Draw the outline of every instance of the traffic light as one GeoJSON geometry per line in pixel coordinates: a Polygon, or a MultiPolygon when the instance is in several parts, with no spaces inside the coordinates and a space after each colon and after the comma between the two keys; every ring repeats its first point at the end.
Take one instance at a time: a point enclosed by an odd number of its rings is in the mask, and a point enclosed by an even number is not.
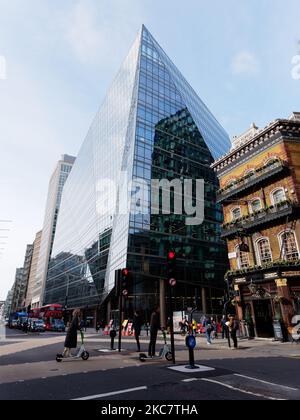
{"type": "Polygon", "coordinates": [[[129,270],[126,268],[125,268],[121,270],[121,292],[124,297],[128,296],[129,282],[129,270]]]}
{"type": "Polygon", "coordinates": [[[176,260],[177,256],[175,251],[171,250],[168,252],[167,259],[167,276],[169,284],[171,287],[175,287],[177,282],[176,277],[176,260]]]}

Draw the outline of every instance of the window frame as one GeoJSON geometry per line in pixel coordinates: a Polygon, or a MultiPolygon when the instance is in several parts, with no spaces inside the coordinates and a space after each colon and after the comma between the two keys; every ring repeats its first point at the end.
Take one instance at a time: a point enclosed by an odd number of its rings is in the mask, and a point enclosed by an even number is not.
{"type": "Polygon", "coordinates": [[[299,248],[298,240],[297,238],[296,231],[292,229],[285,229],[278,234],[278,238],[280,250],[280,254],[282,259],[286,261],[294,261],[295,259],[289,259],[286,257],[286,253],[284,248],[283,245],[283,235],[288,233],[292,233],[294,236],[294,238],[298,255],[298,257],[297,259],[300,259],[300,255],[299,248]],[[283,253],[282,251],[283,249],[283,253]]]}
{"type": "Polygon", "coordinates": [[[236,206],[230,209],[231,221],[233,222],[240,219],[242,216],[242,210],[240,206],[236,206]],[[236,218],[234,216],[234,212],[235,210],[239,210],[240,214],[240,217],[236,218]]]}
{"type": "Polygon", "coordinates": [[[237,263],[237,267],[239,270],[246,269],[250,267],[250,262],[249,253],[244,253],[242,254],[246,254],[248,262],[247,266],[243,267],[242,266],[241,253],[240,249],[240,245],[239,244],[235,246],[236,258],[237,263]]]}
{"type": "Polygon", "coordinates": [[[263,209],[262,203],[262,199],[260,197],[256,197],[252,199],[251,200],[248,205],[250,214],[254,214],[257,211],[259,211],[263,209]],[[255,211],[253,210],[253,206],[252,206],[255,201],[259,201],[260,205],[260,209],[255,211]]]}
{"type": "Polygon", "coordinates": [[[274,189],[270,192],[270,194],[271,202],[273,206],[275,206],[282,202],[283,202],[287,199],[285,189],[284,187],[278,187],[274,189]],[[282,191],[284,196],[284,199],[283,200],[279,202],[275,202],[274,195],[277,191],[282,191]]]}
{"type": "Polygon", "coordinates": [[[266,264],[270,262],[273,262],[273,258],[272,249],[270,243],[270,241],[268,237],[259,237],[255,242],[255,248],[257,260],[260,266],[263,264],[266,264]],[[267,241],[269,247],[270,255],[271,258],[270,261],[262,261],[262,258],[259,245],[261,241],[267,241]]]}

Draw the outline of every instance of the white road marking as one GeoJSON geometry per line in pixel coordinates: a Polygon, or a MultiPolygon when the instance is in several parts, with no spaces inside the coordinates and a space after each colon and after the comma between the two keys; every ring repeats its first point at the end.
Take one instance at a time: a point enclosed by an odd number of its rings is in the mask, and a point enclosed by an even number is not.
{"type": "Polygon", "coordinates": [[[227,388],[232,390],[250,395],[254,396],[259,397],[270,400],[280,400],[278,401],[285,400],[286,399],[282,399],[273,397],[266,396],[262,394],[255,393],[238,388],[236,388],[232,386],[215,380],[204,378],[202,378],[201,381],[203,381],[213,383],[227,388]]]}
{"type": "Polygon", "coordinates": [[[295,391],[299,391],[299,389],[286,386],[273,383],[266,381],[251,377],[244,375],[238,374],[234,374],[234,376],[235,376],[247,379],[258,382],[265,384],[282,388],[288,390],[295,391]]]}
{"type": "Polygon", "coordinates": [[[140,387],[128,389],[102,394],[85,397],[76,399],[73,400],[75,401],[84,401],[97,399],[104,398],[117,395],[134,392],[145,390],[147,390],[147,386],[144,386],[140,387]]]}
{"type": "Polygon", "coordinates": [[[197,381],[200,379],[196,378],[188,378],[190,379],[185,379],[181,381],[184,382],[185,382],[185,383],[197,381]]]}

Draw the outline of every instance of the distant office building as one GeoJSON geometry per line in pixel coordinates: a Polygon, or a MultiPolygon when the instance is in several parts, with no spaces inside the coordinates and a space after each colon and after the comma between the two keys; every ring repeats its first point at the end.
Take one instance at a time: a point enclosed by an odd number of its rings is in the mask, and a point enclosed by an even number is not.
{"type": "MultiPolygon", "coordinates": [[[[221,207],[216,204],[217,178],[210,166],[214,160],[229,150],[231,144],[227,134],[145,27],[143,27],[112,85],[88,133],[64,190],[46,286],[45,301],[61,303],[70,309],[80,307],[84,309],[86,315],[95,316],[95,310],[101,308],[103,316],[113,317],[118,309],[114,291],[116,270],[127,266],[131,274],[130,288],[126,303],[126,315],[132,316],[134,308],[142,309],[146,320],[154,306],[161,302],[162,308],[165,298],[166,260],[168,250],[173,249],[177,252],[177,283],[174,299],[174,308],[180,310],[194,305],[196,294],[202,297],[202,311],[220,312],[220,302],[223,296],[223,279],[227,265],[225,243],[220,240],[221,207]],[[151,214],[151,200],[147,190],[153,178],[172,180],[204,179],[204,223],[187,227],[185,215],[177,214],[163,215],[151,214]],[[120,212],[122,189],[127,186],[126,177],[130,180],[144,180],[143,187],[138,186],[132,192],[132,205],[141,208],[140,212],[120,212]],[[101,184],[107,178],[118,187],[116,191],[101,184]],[[110,211],[101,211],[106,202],[113,202],[110,211]],[[105,199],[101,194],[104,189],[108,193],[105,199]],[[135,193],[140,193],[140,198],[136,200],[135,193]]],[[[196,199],[194,190],[190,197],[196,199]]]]}
{"type": "Polygon", "coordinates": [[[70,172],[75,161],[75,157],[67,155],[63,155],[58,163],[50,180],[44,219],[44,223],[40,240],[40,248],[38,260],[36,264],[36,269],[35,283],[32,287],[31,291],[32,297],[31,303],[33,308],[43,305],[43,299],[45,283],[48,269],[49,259],[51,255],[54,238],[63,189],[70,172]]]}
{"type": "Polygon", "coordinates": [[[35,285],[36,275],[37,269],[37,265],[40,253],[40,247],[41,243],[42,231],[41,231],[36,234],[35,242],[34,240],[33,246],[33,250],[31,264],[29,277],[27,290],[26,297],[26,301],[25,305],[26,307],[31,306],[33,294],[33,292],[35,285]]]}
{"type": "Polygon", "coordinates": [[[0,320],[4,318],[4,313],[5,301],[0,301],[0,320]]]}
{"type": "Polygon", "coordinates": [[[223,205],[225,222],[222,231],[222,236],[227,242],[231,269],[226,276],[233,298],[237,314],[242,324],[242,332],[259,337],[273,338],[278,332],[279,321],[284,327],[285,335],[292,332],[300,317],[300,113],[295,112],[287,119],[279,119],[272,122],[264,128],[260,130],[254,125],[244,134],[234,139],[233,148],[228,154],[215,162],[213,166],[220,180],[221,187],[216,200],[223,205]]]}
{"type": "Polygon", "coordinates": [[[26,308],[26,297],[27,291],[32,259],[33,249],[33,245],[27,245],[23,267],[17,269],[16,272],[15,280],[13,288],[12,307],[12,311],[18,311],[22,310],[26,308]]]}
{"type": "Polygon", "coordinates": [[[7,317],[8,319],[11,312],[12,302],[13,294],[13,290],[10,290],[7,295],[7,297],[4,306],[3,316],[6,320],[7,317]]]}

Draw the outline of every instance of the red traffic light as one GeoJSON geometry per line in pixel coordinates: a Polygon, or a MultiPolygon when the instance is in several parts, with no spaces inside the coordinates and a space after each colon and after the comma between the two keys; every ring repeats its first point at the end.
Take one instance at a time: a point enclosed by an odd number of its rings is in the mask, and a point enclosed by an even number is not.
{"type": "Polygon", "coordinates": [[[126,268],[122,270],[122,274],[125,278],[126,277],[129,275],[129,270],[126,268]]]}
{"type": "Polygon", "coordinates": [[[174,260],[176,257],[176,253],[174,251],[170,251],[168,254],[168,259],[170,260],[174,260]]]}

